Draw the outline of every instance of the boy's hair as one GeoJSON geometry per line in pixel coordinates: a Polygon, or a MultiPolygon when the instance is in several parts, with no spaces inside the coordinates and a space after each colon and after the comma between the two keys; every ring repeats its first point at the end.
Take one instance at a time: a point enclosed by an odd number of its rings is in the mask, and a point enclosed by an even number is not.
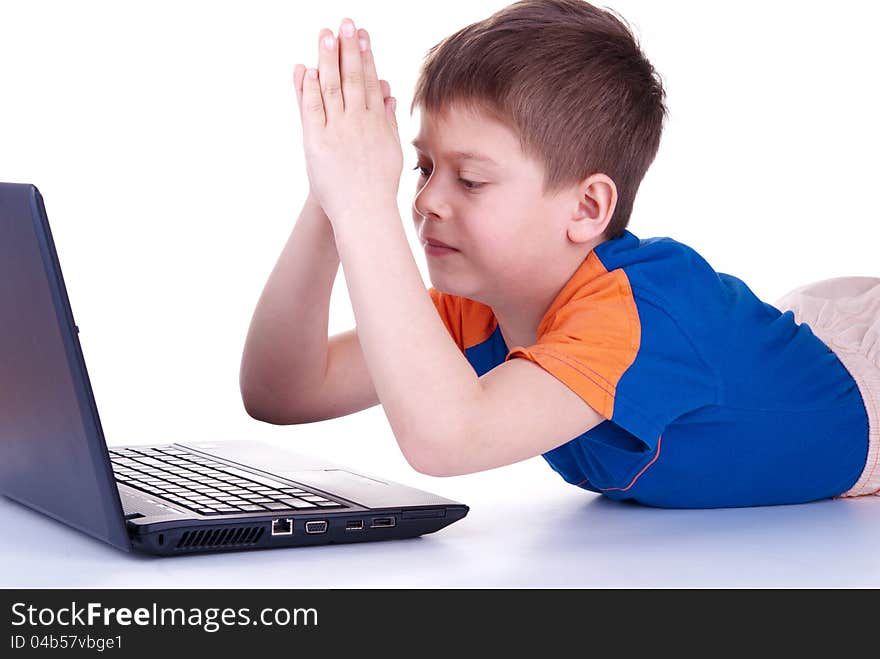
{"type": "Polygon", "coordinates": [[[603,235],[607,240],[619,237],[627,227],[639,185],[658,152],[666,110],[663,81],[643,53],[624,19],[581,0],[521,0],[447,37],[428,51],[419,75],[410,112],[416,107],[442,115],[452,104],[488,115],[512,129],[519,137],[523,153],[545,164],[544,194],[558,192],[597,172],[606,173],[615,183],[618,193],[617,207],[603,235]]]}

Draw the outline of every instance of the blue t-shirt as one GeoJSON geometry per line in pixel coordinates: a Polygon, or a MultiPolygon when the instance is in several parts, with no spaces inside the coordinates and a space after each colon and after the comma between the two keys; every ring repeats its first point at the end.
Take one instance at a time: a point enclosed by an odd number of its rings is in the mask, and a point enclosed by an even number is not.
{"type": "Polygon", "coordinates": [[[835,496],[847,491],[860,478],[868,452],[868,418],[857,384],[835,354],[804,324],[797,324],[791,311],[783,313],[758,299],[740,279],[717,272],[692,248],[666,237],[641,240],[627,230],[621,237],[597,246],[565,285],[542,318],[533,347],[507,347],[490,306],[429,288],[439,315],[479,376],[510,358],[527,358],[557,377],[607,420],[542,456],[567,483],[620,500],[632,499],[650,506],[704,508],[800,503],[835,496]]]}

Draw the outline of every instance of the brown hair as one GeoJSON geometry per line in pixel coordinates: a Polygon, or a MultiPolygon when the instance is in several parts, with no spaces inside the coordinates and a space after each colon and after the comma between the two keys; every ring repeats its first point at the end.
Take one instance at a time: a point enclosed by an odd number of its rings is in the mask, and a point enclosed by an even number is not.
{"type": "Polygon", "coordinates": [[[417,107],[440,114],[453,105],[484,113],[512,129],[519,137],[523,153],[545,164],[544,194],[556,193],[600,171],[615,181],[618,193],[617,206],[604,234],[607,239],[619,237],[627,227],[639,185],[656,156],[667,111],[662,79],[642,52],[625,19],[581,0],[521,0],[447,37],[428,51],[416,85],[410,113],[417,107]]]}

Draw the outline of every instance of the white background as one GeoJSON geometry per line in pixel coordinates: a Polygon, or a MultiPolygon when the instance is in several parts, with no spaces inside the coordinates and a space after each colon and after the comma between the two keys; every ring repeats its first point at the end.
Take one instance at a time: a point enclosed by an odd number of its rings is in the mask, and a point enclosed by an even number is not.
{"type": "MultiPolygon", "coordinates": [[[[502,1],[446,0],[442,2],[174,2],[0,2],[0,181],[35,183],[43,193],[104,429],[109,444],[243,438],[270,439],[450,496],[467,482],[470,503],[497,480],[495,472],[438,480],[414,473],[401,456],[380,406],[339,420],[277,428],[248,418],[237,387],[240,357],[254,305],[299,213],[307,187],[292,72],[296,63],[317,65],[317,32],[324,26],[336,31],[344,15],[370,31],[380,76],[391,83],[404,145],[418,133],[418,114],[408,117],[412,90],[424,53],[442,38],[508,4],[502,1]]],[[[662,2],[622,0],[610,5],[633,25],[642,47],[665,81],[670,117],[657,158],[639,192],[630,228],[638,237],[669,236],[693,246],[719,271],[737,275],[768,303],[800,284],[841,275],[880,275],[876,254],[880,231],[874,199],[878,167],[876,8],[865,2],[662,2]]],[[[427,268],[408,216],[416,181],[413,150],[405,148],[399,203],[415,257],[428,286],[427,268]]],[[[505,474],[556,488],[569,488],[538,458],[505,468],[505,474]]],[[[330,333],[355,326],[341,268],[331,300],[330,333]]]]}

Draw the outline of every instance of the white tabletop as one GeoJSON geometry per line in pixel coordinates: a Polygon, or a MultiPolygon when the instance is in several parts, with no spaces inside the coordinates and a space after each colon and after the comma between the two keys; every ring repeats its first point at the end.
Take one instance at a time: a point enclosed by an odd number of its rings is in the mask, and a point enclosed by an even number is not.
{"type": "Polygon", "coordinates": [[[445,529],[415,539],[312,547],[181,556],[167,558],[125,553],[0,496],[0,587],[171,587],[397,588],[430,587],[880,587],[880,497],[821,501],[801,505],[709,510],[671,510],[616,502],[564,483],[539,457],[515,465],[461,477],[438,479],[415,473],[399,461],[376,473],[470,505],[469,515],[445,529]]]}

